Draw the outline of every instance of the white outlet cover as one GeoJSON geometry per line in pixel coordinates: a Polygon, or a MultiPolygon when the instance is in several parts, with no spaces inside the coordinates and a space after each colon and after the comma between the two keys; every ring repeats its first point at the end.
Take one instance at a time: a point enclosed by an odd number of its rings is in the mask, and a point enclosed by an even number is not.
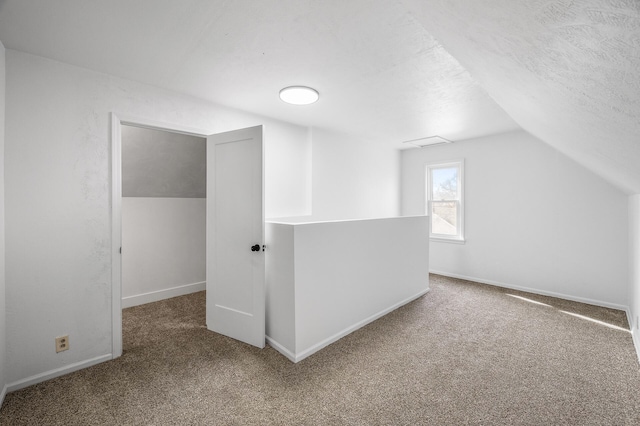
{"type": "Polygon", "coordinates": [[[59,336],[61,337],[56,337],[55,341],[56,345],[56,353],[57,353],[68,350],[69,348],[69,337],[67,336],[59,336]]]}

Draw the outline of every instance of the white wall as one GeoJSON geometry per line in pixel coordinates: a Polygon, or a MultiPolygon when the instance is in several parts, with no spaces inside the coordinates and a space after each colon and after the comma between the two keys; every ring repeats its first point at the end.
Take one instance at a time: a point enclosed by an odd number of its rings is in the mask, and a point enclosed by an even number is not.
{"type": "Polygon", "coordinates": [[[640,356],[640,331],[639,327],[640,305],[640,194],[636,194],[628,198],[629,206],[629,296],[630,328],[632,329],[634,341],[639,358],[640,356]]]}
{"type": "Polygon", "coordinates": [[[414,217],[288,224],[282,223],[266,223],[268,251],[266,257],[267,272],[266,281],[267,289],[266,324],[267,342],[295,363],[359,328],[426,293],[429,289],[429,270],[428,217],[414,217]]]}
{"type": "Polygon", "coordinates": [[[6,135],[6,257],[7,339],[13,343],[6,353],[6,382],[14,389],[106,359],[111,355],[111,322],[110,113],[218,132],[258,125],[265,125],[266,200],[265,213],[267,217],[305,216],[312,212],[322,219],[396,216],[399,212],[399,155],[395,150],[373,146],[346,136],[318,130],[311,136],[308,129],[216,105],[191,97],[12,50],[7,50],[6,135]],[[70,335],[70,350],[59,354],[54,352],[54,338],[63,334],[70,335]]]}
{"type": "Polygon", "coordinates": [[[627,285],[628,265],[628,228],[627,195],[526,132],[515,132],[420,149],[407,150],[402,153],[402,214],[412,215],[424,212],[425,164],[465,159],[465,221],[466,245],[432,241],[430,258],[432,271],[479,281],[608,306],[624,308],[628,305],[627,285]]]}
{"type": "Polygon", "coordinates": [[[4,202],[5,198],[4,191],[4,156],[5,134],[5,48],[0,41],[0,407],[4,398],[6,381],[5,372],[5,363],[6,357],[5,353],[6,331],[5,294],[5,233],[4,202]]]}
{"type": "Polygon", "coordinates": [[[300,128],[292,126],[275,126],[267,124],[264,128],[263,137],[266,148],[265,157],[266,176],[265,201],[265,217],[280,217],[301,215],[310,215],[312,211],[312,150],[312,140],[309,128],[304,128],[304,135],[301,134],[300,128]]]}
{"type": "Polygon", "coordinates": [[[388,217],[398,216],[400,212],[400,154],[397,149],[379,145],[356,139],[347,135],[313,128],[313,191],[312,220],[354,219],[388,217]]]}
{"type": "Polygon", "coordinates": [[[122,202],[122,286],[123,308],[134,306],[205,289],[206,271],[205,255],[206,251],[206,198],[181,198],[123,197],[122,202]]]}
{"type": "Polygon", "coordinates": [[[103,360],[111,353],[111,315],[110,112],[217,132],[264,124],[266,139],[266,214],[270,216],[289,216],[309,214],[311,209],[309,152],[311,148],[307,129],[225,108],[190,97],[12,50],[7,50],[6,133],[6,257],[7,337],[12,343],[7,350],[6,374],[11,390],[72,369],[103,360]],[[70,335],[70,350],[56,355],[53,338],[62,334],[70,335]]]}

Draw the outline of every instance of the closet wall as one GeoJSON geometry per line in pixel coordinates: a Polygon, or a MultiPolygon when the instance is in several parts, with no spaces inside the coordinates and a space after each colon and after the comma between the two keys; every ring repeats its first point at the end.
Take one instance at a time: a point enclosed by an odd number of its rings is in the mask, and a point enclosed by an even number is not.
{"type": "Polygon", "coordinates": [[[127,126],[122,127],[122,177],[123,185],[122,214],[122,284],[123,308],[199,291],[205,289],[206,191],[206,139],[167,132],[127,126]]]}

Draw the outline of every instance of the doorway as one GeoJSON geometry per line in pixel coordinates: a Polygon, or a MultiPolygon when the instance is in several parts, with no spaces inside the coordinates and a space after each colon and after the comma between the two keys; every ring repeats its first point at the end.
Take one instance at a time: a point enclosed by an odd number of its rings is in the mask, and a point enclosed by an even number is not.
{"type": "Polygon", "coordinates": [[[122,248],[122,307],[127,308],[205,290],[206,268],[206,138],[153,129],[123,125],[121,129],[122,135],[122,248]]]}
{"type": "Polygon", "coordinates": [[[208,329],[259,347],[264,347],[265,323],[264,252],[254,250],[255,245],[264,245],[264,174],[262,126],[215,134],[210,132],[143,119],[118,116],[112,113],[112,334],[112,358],[122,356],[122,255],[122,131],[125,126],[163,131],[202,138],[206,136],[206,188],[206,283],[207,297],[206,304],[208,329]],[[221,254],[227,252],[231,239],[239,260],[221,259],[221,254]],[[245,253],[244,247],[253,253],[249,256],[245,253]],[[252,206],[248,209],[238,209],[239,206],[252,206]],[[244,230],[240,234],[232,230],[244,230]]]}

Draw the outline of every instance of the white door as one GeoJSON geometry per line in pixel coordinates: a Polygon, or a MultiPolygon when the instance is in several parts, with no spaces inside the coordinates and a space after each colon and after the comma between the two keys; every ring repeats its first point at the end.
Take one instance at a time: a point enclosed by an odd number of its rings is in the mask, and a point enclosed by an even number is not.
{"type": "Polygon", "coordinates": [[[208,136],[207,141],[207,255],[206,286],[207,304],[206,308],[208,329],[261,348],[265,346],[265,256],[263,251],[264,237],[264,206],[262,126],[208,136]]]}

